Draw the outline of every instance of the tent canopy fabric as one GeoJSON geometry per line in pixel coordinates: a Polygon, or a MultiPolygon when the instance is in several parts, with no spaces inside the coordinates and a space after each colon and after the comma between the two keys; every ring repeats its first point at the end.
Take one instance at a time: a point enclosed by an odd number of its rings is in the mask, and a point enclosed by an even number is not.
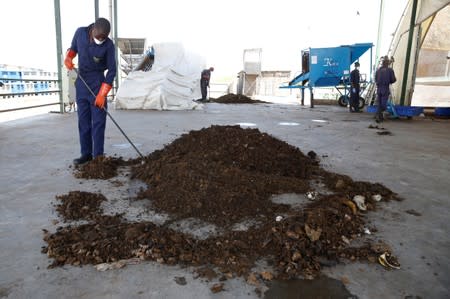
{"type": "Polygon", "coordinates": [[[116,109],[144,109],[167,110],[182,110],[201,109],[202,105],[192,101],[200,98],[200,75],[206,64],[203,58],[197,54],[191,53],[185,50],[182,44],[176,43],[161,43],[153,45],[155,58],[151,71],[146,72],[142,71],[132,71],[122,83],[118,90],[116,97],[116,109]]]}
{"type": "Polygon", "coordinates": [[[405,12],[400,21],[399,25],[393,38],[389,52],[389,57],[394,57],[395,61],[393,68],[397,77],[397,81],[393,86],[393,100],[396,104],[403,103],[408,106],[411,105],[411,100],[413,95],[420,48],[427,35],[432,27],[434,19],[437,13],[450,4],[450,0],[417,0],[417,10],[415,15],[413,32],[411,42],[409,43],[410,24],[412,19],[413,5],[414,0],[409,0],[405,12]],[[408,49],[410,49],[410,59],[406,62],[408,49]],[[404,88],[404,94],[401,92],[404,88]]]}

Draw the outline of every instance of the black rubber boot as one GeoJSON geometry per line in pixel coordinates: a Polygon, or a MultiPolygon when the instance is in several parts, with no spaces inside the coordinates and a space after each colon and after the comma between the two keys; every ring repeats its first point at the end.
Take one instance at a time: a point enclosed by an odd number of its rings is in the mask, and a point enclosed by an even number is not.
{"type": "Polygon", "coordinates": [[[382,114],[377,114],[375,119],[377,123],[379,123],[383,122],[384,119],[382,114]]]}
{"type": "Polygon", "coordinates": [[[81,165],[92,160],[92,155],[85,155],[73,160],[74,165],[81,165]]]}

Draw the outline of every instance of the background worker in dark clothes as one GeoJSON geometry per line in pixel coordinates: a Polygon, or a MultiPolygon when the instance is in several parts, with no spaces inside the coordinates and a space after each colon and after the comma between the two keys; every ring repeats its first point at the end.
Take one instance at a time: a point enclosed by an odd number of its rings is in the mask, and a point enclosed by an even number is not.
{"type": "Polygon", "coordinates": [[[107,38],[110,32],[110,25],[109,21],[103,18],[99,18],[92,24],[86,27],[81,27],[76,30],[71,45],[66,54],[65,65],[71,71],[74,67],[73,60],[78,53],[79,76],[83,78],[92,91],[98,96],[94,97],[79,77],[75,82],[76,92],[76,100],[78,108],[78,126],[81,151],[81,156],[73,161],[75,165],[83,164],[98,156],[104,155],[104,138],[106,122],[107,95],[111,89],[116,72],[115,47],[111,39],[107,38]]]}
{"type": "Polygon", "coordinates": [[[200,84],[202,97],[201,101],[206,101],[207,99],[207,89],[209,86],[209,84],[211,76],[211,72],[215,70],[214,69],[213,67],[208,68],[210,69],[206,69],[202,71],[201,76],[200,84]]]}
{"type": "Polygon", "coordinates": [[[393,69],[389,67],[390,63],[388,56],[385,56],[383,59],[382,66],[376,71],[375,76],[375,81],[377,86],[377,90],[378,106],[376,116],[376,121],[380,122],[384,120],[383,113],[386,109],[390,93],[390,84],[395,83],[396,79],[395,74],[393,69]]]}
{"type": "Polygon", "coordinates": [[[360,74],[359,69],[360,65],[359,62],[354,63],[355,69],[351,71],[350,76],[351,89],[350,90],[350,112],[360,112],[359,107],[360,82],[360,74]]]}

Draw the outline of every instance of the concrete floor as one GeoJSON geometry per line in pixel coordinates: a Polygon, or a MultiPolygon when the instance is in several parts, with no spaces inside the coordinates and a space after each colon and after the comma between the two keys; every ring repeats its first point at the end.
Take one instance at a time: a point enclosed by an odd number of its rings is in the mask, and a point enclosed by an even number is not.
{"type": "MultiPolygon", "coordinates": [[[[382,203],[378,212],[370,214],[369,218],[379,231],[372,238],[382,239],[391,245],[402,266],[401,270],[387,271],[377,264],[347,264],[325,269],[324,273],[330,277],[345,281],[347,290],[361,298],[450,298],[450,232],[448,223],[450,207],[450,121],[419,118],[386,121],[383,126],[392,132],[393,136],[380,136],[367,126],[374,123],[371,114],[349,114],[346,109],[335,106],[317,106],[313,109],[294,105],[233,105],[207,104],[204,110],[194,111],[111,111],[112,115],[131,139],[145,155],[164,146],[184,133],[213,125],[230,125],[240,123],[253,123],[261,130],[300,148],[305,153],[312,150],[318,154],[324,167],[335,172],[348,175],[357,180],[380,182],[406,199],[401,202],[382,203]],[[413,209],[422,215],[416,216],[404,212],[413,209]]],[[[79,153],[76,114],[49,114],[0,124],[0,177],[0,298],[257,298],[253,288],[240,279],[226,281],[225,292],[214,294],[209,290],[213,283],[193,278],[192,270],[149,262],[128,266],[122,269],[98,272],[92,266],[46,269],[51,261],[39,251],[44,244],[42,229],[55,230],[52,220],[58,219],[53,206],[56,196],[74,190],[106,192],[114,186],[109,182],[77,180],[72,173],[71,162],[79,153]],[[177,276],[185,276],[187,283],[184,287],[173,280],[177,276]]],[[[108,121],[105,146],[106,155],[116,154],[128,159],[137,155],[111,121],[108,121]]]]}

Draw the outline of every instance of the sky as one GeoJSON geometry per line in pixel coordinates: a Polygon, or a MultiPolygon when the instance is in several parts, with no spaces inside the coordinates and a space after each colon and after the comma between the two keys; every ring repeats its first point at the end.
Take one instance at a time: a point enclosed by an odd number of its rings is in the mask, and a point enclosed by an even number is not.
{"type": "MultiPolygon", "coordinates": [[[[125,38],[146,38],[148,46],[163,42],[181,42],[186,49],[204,57],[208,66],[215,66],[214,77],[234,77],[243,67],[243,49],[262,48],[262,70],[289,70],[297,74],[301,69],[301,50],[311,47],[334,47],[347,44],[372,42],[376,45],[377,39],[380,0],[316,0],[312,1],[298,0],[228,0],[224,1],[198,0],[118,0],[118,36],[125,38]]],[[[51,71],[57,70],[57,59],[54,0],[3,0],[0,15],[1,40],[0,53],[0,64],[5,64],[39,68],[51,71]]],[[[94,0],[60,0],[63,53],[70,46],[70,42],[77,27],[90,25],[94,19],[94,0]]],[[[408,0],[385,1],[385,6],[380,55],[386,54],[391,39],[408,0]]],[[[110,19],[110,0],[99,0],[100,16],[110,19]]]]}

